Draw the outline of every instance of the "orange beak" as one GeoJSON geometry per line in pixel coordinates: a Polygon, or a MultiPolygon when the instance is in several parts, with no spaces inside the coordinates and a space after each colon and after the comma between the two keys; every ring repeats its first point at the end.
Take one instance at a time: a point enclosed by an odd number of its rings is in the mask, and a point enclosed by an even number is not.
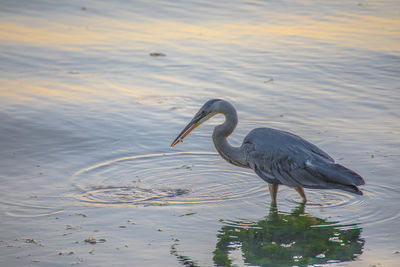
{"type": "Polygon", "coordinates": [[[201,125],[200,119],[196,118],[194,118],[182,131],[176,138],[173,142],[172,141],[171,147],[173,147],[180,142],[192,131],[200,125],[201,125]]]}

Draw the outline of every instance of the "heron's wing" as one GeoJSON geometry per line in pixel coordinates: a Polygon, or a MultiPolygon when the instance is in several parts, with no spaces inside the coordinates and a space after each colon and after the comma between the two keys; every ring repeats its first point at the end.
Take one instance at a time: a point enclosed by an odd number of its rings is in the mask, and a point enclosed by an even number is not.
{"type": "Polygon", "coordinates": [[[247,160],[250,167],[263,179],[269,183],[278,184],[282,184],[295,187],[310,187],[323,186],[323,182],[312,175],[311,170],[307,166],[307,158],[301,159],[306,156],[297,147],[281,147],[275,150],[270,150],[266,151],[259,146],[247,142],[244,146],[247,148],[247,160]]]}
{"type": "MultiPolygon", "coordinates": [[[[339,188],[349,191],[348,186],[364,184],[364,182],[360,176],[354,172],[338,164],[335,164],[332,158],[319,148],[298,136],[285,132],[268,128],[259,128],[252,131],[245,139],[242,148],[247,158],[248,165],[263,179],[269,183],[282,184],[295,187],[318,188],[339,188]]],[[[351,191],[355,190],[351,187],[351,191]]]]}

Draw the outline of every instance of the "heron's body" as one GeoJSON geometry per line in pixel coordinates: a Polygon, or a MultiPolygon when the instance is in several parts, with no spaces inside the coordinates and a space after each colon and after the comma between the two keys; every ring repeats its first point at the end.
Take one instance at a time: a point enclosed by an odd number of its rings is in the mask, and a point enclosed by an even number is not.
{"type": "Polygon", "coordinates": [[[228,143],[227,138],[233,131],[237,124],[238,119],[234,108],[228,101],[214,99],[207,102],[200,110],[189,124],[175,140],[171,146],[175,145],[191,131],[199,125],[216,114],[221,113],[225,115],[225,122],[215,127],[212,137],[216,148],[219,153],[224,159],[233,164],[241,167],[250,168],[254,170],[256,174],[269,184],[272,201],[276,202],[277,189],[280,184],[289,186],[295,188],[299,193],[305,203],[306,199],[303,188],[326,189],[339,189],[361,195],[363,194],[356,186],[365,184],[363,178],[356,173],[338,164],[326,153],[311,143],[298,136],[288,132],[269,128],[257,128],[251,131],[244,139],[243,144],[239,147],[233,147],[228,143]]]}

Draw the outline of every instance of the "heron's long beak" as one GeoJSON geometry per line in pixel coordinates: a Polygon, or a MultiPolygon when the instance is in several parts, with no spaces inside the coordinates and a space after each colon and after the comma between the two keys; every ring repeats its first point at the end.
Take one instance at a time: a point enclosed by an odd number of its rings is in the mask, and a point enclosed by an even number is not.
{"type": "Polygon", "coordinates": [[[171,147],[173,147],[180,142],[182,142],[182,138],[183,139],[192,131],[199,126],[203,122],[201,117],[195,117],[182,131],[176,138],[173,142],[172,141],[171,147]]]}

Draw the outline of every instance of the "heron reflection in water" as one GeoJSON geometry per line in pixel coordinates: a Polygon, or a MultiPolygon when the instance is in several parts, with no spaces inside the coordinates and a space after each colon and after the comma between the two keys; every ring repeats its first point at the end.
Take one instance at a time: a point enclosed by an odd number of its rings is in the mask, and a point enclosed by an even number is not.
{"type": "Polygon", "coordinates": [[[221,113],[225,116],[225,122],[215,127],[212,137],[215,146],[220,155],[229,162],[237,166],[253,169],[257,175],[269,184],[270,195],[273,203],[276,203],[278,186],[282,184],[293,188],[301,195],[304,204],[307,200],[303,188],[322,189],[338,189],[361,195],[362,193],[357,186],[365,184],[363,178],[356,173],[335,162],[329,155],[311,143],[296,135],[288,132],[269,128],[257,128],[251,131],[244,139],[243,144],[239,147],[233,147],[228,143],[227,138],[234,130],[238,121],[236,110],[229,102],[219,99],[211,99],[204,104],[189,123],[172,143],[171,148],[183,140],[191,131],[215,115],[221,113]]]}
{"type": "MultiPolygon", "coordinates": [[[[302,203],[289,213],[279,212],[273,203],[268,214],[264,219],[254,222],[244,221],[224,221],[224,226],[218,231],[216,247],[213,253],[213,261],[215,266],[260,266],[264,267],[287,266],[312,266],[320,264],[345,262],[356,260],[358,256],[362,254],[365,241],[361,236],[362,229],[354,225],[339,225],[338,222],[329,221],[309,215],[304,212],[304,203],[302,203]]],[[[170,253],[175,256],[181,265],[191,267],[201,266],[196,260],[178,250],[180,242],[176,242],[171,247],[170,253]]]]}
{"type": "Polygon", "coordinates": [[[304,202],[289,214],[278,212],[275,206],[271,205],[270,213],[266,218],[257,222],[250,223],[240,222],[228,222],[219,232],[217,236],[218,240],[213,259],[216,266],[236,266],[234,260],[231,255],[233,251],[240,250],[240,254],[246,265],[263,266],[306,266],[336,262],[342,262],[355,260],[357,256],[362,254],[362,250],[365,242],[360,236],[361,232],[361,228],[351,228],[337,225],[337,222],[330,222],[320,218],[314,217],[304,213],[304,202]]]}

